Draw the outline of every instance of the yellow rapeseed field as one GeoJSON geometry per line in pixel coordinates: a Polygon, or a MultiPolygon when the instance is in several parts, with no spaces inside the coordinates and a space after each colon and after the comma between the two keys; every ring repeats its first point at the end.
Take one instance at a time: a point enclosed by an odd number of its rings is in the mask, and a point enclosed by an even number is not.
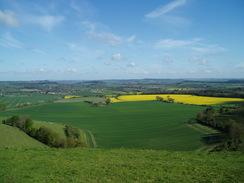
{"type": "Polygon", "coordinates": [[[64,96],[64,99],[77,98],[82,97],[80,96],[64,96]]]}
{"type": "Polygon", "coordinates": [[[137,101],[145,101],[156,100],[156,96],[159,96],[165,99],[169,96],[169,97],[174,99],[176,104],[177,103],[191,104],[198,105],[210,105],[224,103],[229,102],[244,101],[244,99],[238,98],[229,98],[211,97],[198,96],[190,95],[183,95],[166,94],[162,95],[127,95],[121,96],[117,98],[111,98],[111,102],[118,102],[137,101]]]}

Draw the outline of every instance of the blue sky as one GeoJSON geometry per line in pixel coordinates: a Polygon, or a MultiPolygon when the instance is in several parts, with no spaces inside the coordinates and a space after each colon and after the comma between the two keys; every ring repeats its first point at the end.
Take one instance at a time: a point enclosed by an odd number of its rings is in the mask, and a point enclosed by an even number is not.
{"type": "Polygon", "coordinates": [[[85,80],[118,79],[167,78],[244,78],[244,0],[238,0],[34,0],[0,0],[0,80],[85,80]]]}

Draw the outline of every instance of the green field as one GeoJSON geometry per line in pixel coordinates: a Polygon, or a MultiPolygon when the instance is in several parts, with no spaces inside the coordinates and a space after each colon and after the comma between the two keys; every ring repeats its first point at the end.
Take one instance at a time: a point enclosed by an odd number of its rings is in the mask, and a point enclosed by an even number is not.
{"type": "Polygon", "coordinates": [[[13,147],[17,148],[42,147],[48,147],[38,141],[28,136],[28,135],[21,131],[17,128],[11,126],[5,125],[0,123],[0,147],[13,147]]]}
{"type": "Polygon", "coordinates": [[[105,103],[106,101],[106,99],[101,97],[94,97],[90,96],[92,97],[82,97],[74,98],[66,99],[62,99],[54,102],[57,103],[74,103],[87,101],[96,103],[100,102],[105,103]]]}
{"type": "Polygon", "coordinates": [[[58,95],[50,95],[38,93],[15,93],[13,94],[4,96],[0,96],[0,103],[4,103],[7,107],[7,109],[17,108],[23,106],[24,104],[31,105],[35,104],[46,103],[51,101],[55,101],[61,99],[62,97],[58,95]]]}
{"type": "Polygon", "coordinates": [[[173,152],[157,150],[116,149],[102,149],[98,148],[78,149],[80,148],[72,149],[8,149],[0,148],[0,157],[1,161],[0,168],[0,182],[33,183],[38,183],[45,182],[49,183],[57,182],[64,183],[68,182],[83,183],[105,183],[109,182],[124,183],[169,182],[175,182],[194,183],[198,182],[215,183],[225,182],[227,183],[244,182],[244,176],[243,171],[244,167],[243,160],[243,153],[237,152],[233,153],[215,153],[193,152],[173,152]]]}
{"type": "Polygon", "coordinates": [[[161,149],[172,150],[197,150],[207,145],[204,141],[204,137],[210,135],[203,132],[187,126],[185,123],[189,118],[195,117],[198,112],[203,110],[205,108],[198,106],[164,103],[149,101],[143,102],[132,102],[116,103],[106,106],[96,107],[92,107],[88,104],[84,103],[53,103],[35,106],[16,110],[8,111],[0,113],[0,116],[4,117],[11,116],[15,114],[28,114],[33,120],[54,122],[64,124],[69,124],[85,131],[91,146],[94,145],[94,140],[98,147],[107,148],[119,148],[117,147],[134,148],[161,149]],[[94,136],[93,141],[92,136],[94,136]]]}

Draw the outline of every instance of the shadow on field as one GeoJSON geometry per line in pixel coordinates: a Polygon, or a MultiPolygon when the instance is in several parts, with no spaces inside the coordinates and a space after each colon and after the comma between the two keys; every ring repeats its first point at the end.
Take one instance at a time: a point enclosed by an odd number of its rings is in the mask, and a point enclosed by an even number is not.
{"type": "Polygon", "coordinates": [[[222,142],[226,139],[226,135],[224,134],[219,133],[215,133],[213,134],[204,136],[201,140],[207,145],[212,145],[217,144],[222,142]]]}

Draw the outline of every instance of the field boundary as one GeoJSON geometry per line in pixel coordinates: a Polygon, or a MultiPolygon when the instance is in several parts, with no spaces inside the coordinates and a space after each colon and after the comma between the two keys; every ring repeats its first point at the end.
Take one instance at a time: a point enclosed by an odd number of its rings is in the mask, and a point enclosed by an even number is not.
{"type": "Polygon", "coordinates": [[[94,136],[90,130],[88,130],[89,135],[90,133],[91,138],[94,148],[97,148],[97,144],[94,136]]]}
{"type": "Polygon", "coordinates": [[[191,128],[201,132],[208,135],[209,133],[204,131],[201,129],[194,126],[190,124],[187,124],[187,126],[189,126],[191,128]]]}

